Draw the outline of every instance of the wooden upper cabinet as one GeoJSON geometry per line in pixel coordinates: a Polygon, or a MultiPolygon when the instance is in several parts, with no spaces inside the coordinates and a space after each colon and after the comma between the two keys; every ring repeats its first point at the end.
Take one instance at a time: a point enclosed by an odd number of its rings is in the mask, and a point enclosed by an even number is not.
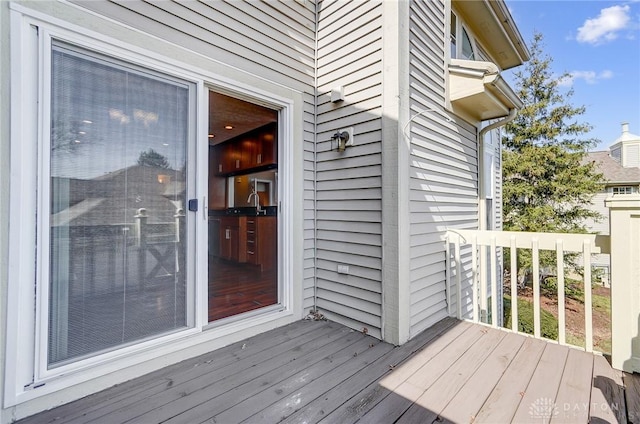
{"type": "Polygon", "coordinates": [[[272,123],[242,135],[231,140],[213,147],[212,162],[213,172],[219,175],[231,175],[265,167],[272,167],[277,165],[277,123],[272,123]]]}
{"type": "Polygon", "coordinates": [[[255,166],[264,166],[277,164],[277,124],[273,123],[261,128],[261,131],[258,135],[254,156],[254,162],[255,166]]]}

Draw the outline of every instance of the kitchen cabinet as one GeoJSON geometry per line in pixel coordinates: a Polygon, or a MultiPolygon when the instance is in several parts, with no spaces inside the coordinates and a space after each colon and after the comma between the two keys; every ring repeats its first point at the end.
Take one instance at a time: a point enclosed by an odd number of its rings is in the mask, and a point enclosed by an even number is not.
{"type": "Polygon", "coordinates": [[[263,272],[277,267],[277,217],[273,216],[259,216],[257,217],[248,217],[246,223],[246,258],[248,263],[259,266],[263,272]]]}
{"type": "Polygon", "coordinates": [[[243,216],[239,217],[220,217],[219,234],[219,254],[221,258],[235,262],[243,263],[247,261],[246,249],[241,249],[241,246],[246,246],[246,217],[243,216]]]}
{"type": "Polygon", "coordinates": [[[208,251],[209,255],[214,256],[220,256],[220,219],[210,219],[208,225],[208,251]]]}
{"type": "Polygon", "coordinates": [[[251,165],[254,167],[261,167],[275,165],[277,164],[277,125],[274,123],[263,127],[257,132],[251,155],[251,165]]]}
{"type": "Polygon", "coordinates": [[[250,172],[256,169],[273,167],[277,165],[277,124],[273,123],[247,133],[226,142],[211,147],[210,165],[216,175],[224,175],[224,176],[250,172]]]}
{"type": "Polygon", "coordinates": [[[241,145],[233,142],[227,142],[212,147],[212,155],[211,166],[215,173],[219,175],[226,175],[234,173],[247,167],[249,163],[247,153],[242,150],[241,145]]]}

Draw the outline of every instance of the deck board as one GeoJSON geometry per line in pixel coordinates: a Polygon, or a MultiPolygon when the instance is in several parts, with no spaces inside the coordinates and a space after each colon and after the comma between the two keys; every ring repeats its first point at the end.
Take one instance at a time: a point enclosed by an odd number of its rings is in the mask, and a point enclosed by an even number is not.
{"type": "Polygon", "coordinates": [[[451,328],[455,321],[451,320],[442,320],[422,334],[405,344],[402,349],[393,349],[359,372],[332,388],[323,393],[305,407],[285,419],[281,424],[318,422],[325,417],[327,413],[345,404],[347,400],[364,387],[368,387],[399,366],[412,354],[421,350],[445,331],[451,328]]]}
{"type": "Polygon", "coordinates": [[[287,397],[308,384],[337,368],[344,368],[350,360],[363,356],[370,352],[376,353],[389,345],[377,343],[372,349],[370,345],[374,339],[368,336],[363,338],[354,344],[331,355],[326,356],[323,360],[317,363],[312,367],[303,370],[289,378],[269,387],[257,394],[245,399],[221,413],[215,415],[208,412],[204,418],[211,419],[215,422],[226,423],[234,423],[241,422],[258,413],[267,406],[271,405],[279,400],[287,397]]]}
{"type": "Polygon", "coordinates": [[[379,384],[388,391],[387,395],[364,415],[361,419],[361,423],[380,423],[393,422],[404,413],[419,396],[465,351],[483,334],[484,328],[472,326],[453,340],[442,339],[437,341],[426,349],[425,353],[432,351],[431,358],[425,362],[426,354],[418,361],[412,360],[393,373],[382,380],[379,384]],[[439,360],[436,366],[432,366],[435,357],[439,360]],[[407,381],[413,379],[411,383],[407,381]]]}
{"type": "Polygon", "coordinates": [[[532,338],[526,338],[516,356],[502,376],[487,399],[478,412],[473,423],[504,423],[511,422],[520,403],[531,378],[535,371],[538,363],[546,345],[546,342],[532,338]]]}
{"type": "Polygon", "coordinates": [[[471,325],[465,322],[460,322],[450,328],[443,334],[439,335],[426,346],[399,366],[395,366],[391,374],[384,377],[385,385],[380,384],[382,380],[376,380],[359,391],[356,391],[352,397],[332,411],[324,411],[327,415],[318,422],[325,424],[334,423],[344,423],[355,422],[363,416],[371,409],[392,392],[395,387],[389,381],[389,376],[393,375],[396,381],[401,382],[405,380],[425,363],[434,357],[452,341],[461,334],[470,329],[471,325]]]}
{"type": "Polygon", "coordinates": [[[625,374],[612,369],[604,357],[510,332],[448,318],[438,323],[402,346],[395,347],[336,323],[302,321],[235,343],[211,353],[176,364],[68,404],[25,419],[20,423],[172,423],[235,422],[334,423],[450,423],[545,422],[640,423],[640,376],[625,374]]]}
{"type": "Polygon", "coordinates": [[[472,421],[488,398],[523,345],[526,339],[513,333],[508,333],[502,340],[495,350],[451,400],[442,411],[440,415],[443,421],[454,423],[466,423],[472,421]]]}
{"type": "Polygon", "coordinates": [[[591,422],[602,424],[607,423],[616,424],[614,423],[622,424],[627,422],[625,411],[625,392],[622,377],[622,372],[612,369],[610,365],[603,356],[595,356],[591,394],[591,422]]]}
{"type": "MultiPolygon", "coordinates": [[[[487,328],[481,337],[466,351],[457,359],[455,363],[440,376],[411,406],[400,418],[397,422],[401,424],[409,424],[419,422],[432,422],[436,420],[442,411],[458,392],[462,389],[473,374],[493,351],[506,335],[503,331],[487,328]]],[[[440,366],[435,362],[432,366],[440,366]]]]}
{"type": "Polygon", "coordinates": [[[513,418],[513,422],[525,422],[535,419],[546,422],[554,414],[555,402],[568,353],[569,348],[555,344],[547,343],[539,362],[513,418]]]}
{"type": "Polygon", "coordinates": [[[343,340],[350,332],[343,327],[326,326],[310,333],[306,333],[294,339],[286,341],[271,349],[267,349],[216,370],[200,373],[197,368],[193,368],[186,373],[179,375],[173,386],[160,395],[145,399],[139,399],[135,405],[131,405],[107,417],[111,422],[122,422],[126,418],[136,418],[136,422],[157,422],[161,418],[166,419],[180,412],[212,398],[225,393],[246,382],[251,381],[274,369],[285,366],[291,361],[317,349],[322,349],[327,343],[337,347],[350,342],[343,340]],[[290,350],[294,350],[297,354],[293,356],[287,354],[290,350]],[[187,376],[183,374],[192,374],[187,376]]]}
{"type": "Polygon", "coordinates": [[[262,364],[255,369],[260,373],[253,378],[253,369],[245,367],[238,368],[239,375],[226,382],[223,387],[200,390],[171,404],[164,405],[146,416],[141,417],[135,422],[158,422],[166,420],[166,422],[193,422],[205,415],[212,416],[234,406],[244,399],[251,397],[280,382],[292,379],[298,374],[309,368],[313,368],[326,359],[363,339],[363,335],[347,330],[344,337],[334,338],[333,342],[293,357],[286,355],[279,355],[290,361],[276,368],[262,370],[262,364]]]}
{"type": "Polygon", "coordinates": [[[640,374],[635,374],[624,373],[623,376],[624,385],[626,389],[625,392],[626,406],[628,422],[634,424],[640,423],[640,374]]]}
{"type": "MultiPolygon", "coordinates": [[[[302,333],[295,332],[295,336],[280,334],[275,335],[274,340],[262,350],[258,349],[256,345],[250,346],[244,343],[237,346],[235,352],[228,352],[227,357],[217,358],[211,357],[200,363],[173,376],[167,384],[167,388],[161,393],[141,393],[141,396],[130,396],[114,408],[102,408],[92,413],[88,413],[69,422],[74,424],[99,422],[103,421],[108,423],[123,422],[149,413],[156,418],[158,411],[168,405],[175,407],[175,400],[181,400],[197,391],[207,390],[212,387],[218,391],[225,386],[219,382],[231,376],[235,376],[239,367],[245,370],[250,369],[263,362],[272,355],[283,359],[282,354],[293,348],[310,343],[315,339],[321,340],[341,337],[346,334],[344,327],[332,325],[315,326],[316,330],[302,333]],[[211,367],[211,363],[218,363],[219,367],[211,367]]],[[[206,398],[212,394],[210,390],[206,398]]]]}
{"type": "Polygon", "coordinates": [[[551,423],[584,423],[589,421],[590,403],[593,369],[594,355],[589,353],[575,349],[571,349],[568,353],[566,364],[564,368],[558,392],[555,400],[556,410],[557,414],[551,417],[551,423]]]}
{"type": "Polygon", "coordinates": [[[305,407],[320,395],[332,389],[345,380],[366,368],[369,373],[368,365],[376,361],[394,348],[390,345],[385,343],[380,343],[370,346],[370,348],[359,354],[355,361],[350,361],[339,366],[333,369],[319,378],[307,383],[304,387],[284,398],[277,401],[248,419],[248,422],[259,422],[266,423],[279,422],[282,418],[290,415],[305,407]]]}

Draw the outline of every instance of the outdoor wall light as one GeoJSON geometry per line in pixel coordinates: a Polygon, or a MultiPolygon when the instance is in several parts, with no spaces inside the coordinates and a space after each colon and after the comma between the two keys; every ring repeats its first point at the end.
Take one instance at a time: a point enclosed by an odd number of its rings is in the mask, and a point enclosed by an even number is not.
{"type": "Polygon", "coordinates": [[[337,146],[336,150],[340,152],[342,152],[346,150],[347,144],[350,139],[349,132],[345,131],[338,131],[333,135],[331,139],[332,141],[332,147],[334,143],[335,142],[337,146]]]}

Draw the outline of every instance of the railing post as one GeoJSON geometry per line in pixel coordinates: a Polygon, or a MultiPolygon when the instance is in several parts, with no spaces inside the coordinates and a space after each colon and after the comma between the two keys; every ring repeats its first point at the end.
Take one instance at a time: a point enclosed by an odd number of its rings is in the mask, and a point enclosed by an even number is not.
{"type": "Polygon", "coordinates": [[[146,257],[147,251],[146,247],[147,229],[148,214],[146,208],[139,208],[135,217],[135,242],[138,249],[138,276],[137,287],[143,289],[145,288],[146,267],[146,257]]]}
{"type": "Polygon", "coordinates": [[[630,372],[640,372],[640,232],[640,195],[615,195],[604,201],[609,210],[611,272],[611,303],[612,325],[612,364],[614,368],[630,372]]]}

